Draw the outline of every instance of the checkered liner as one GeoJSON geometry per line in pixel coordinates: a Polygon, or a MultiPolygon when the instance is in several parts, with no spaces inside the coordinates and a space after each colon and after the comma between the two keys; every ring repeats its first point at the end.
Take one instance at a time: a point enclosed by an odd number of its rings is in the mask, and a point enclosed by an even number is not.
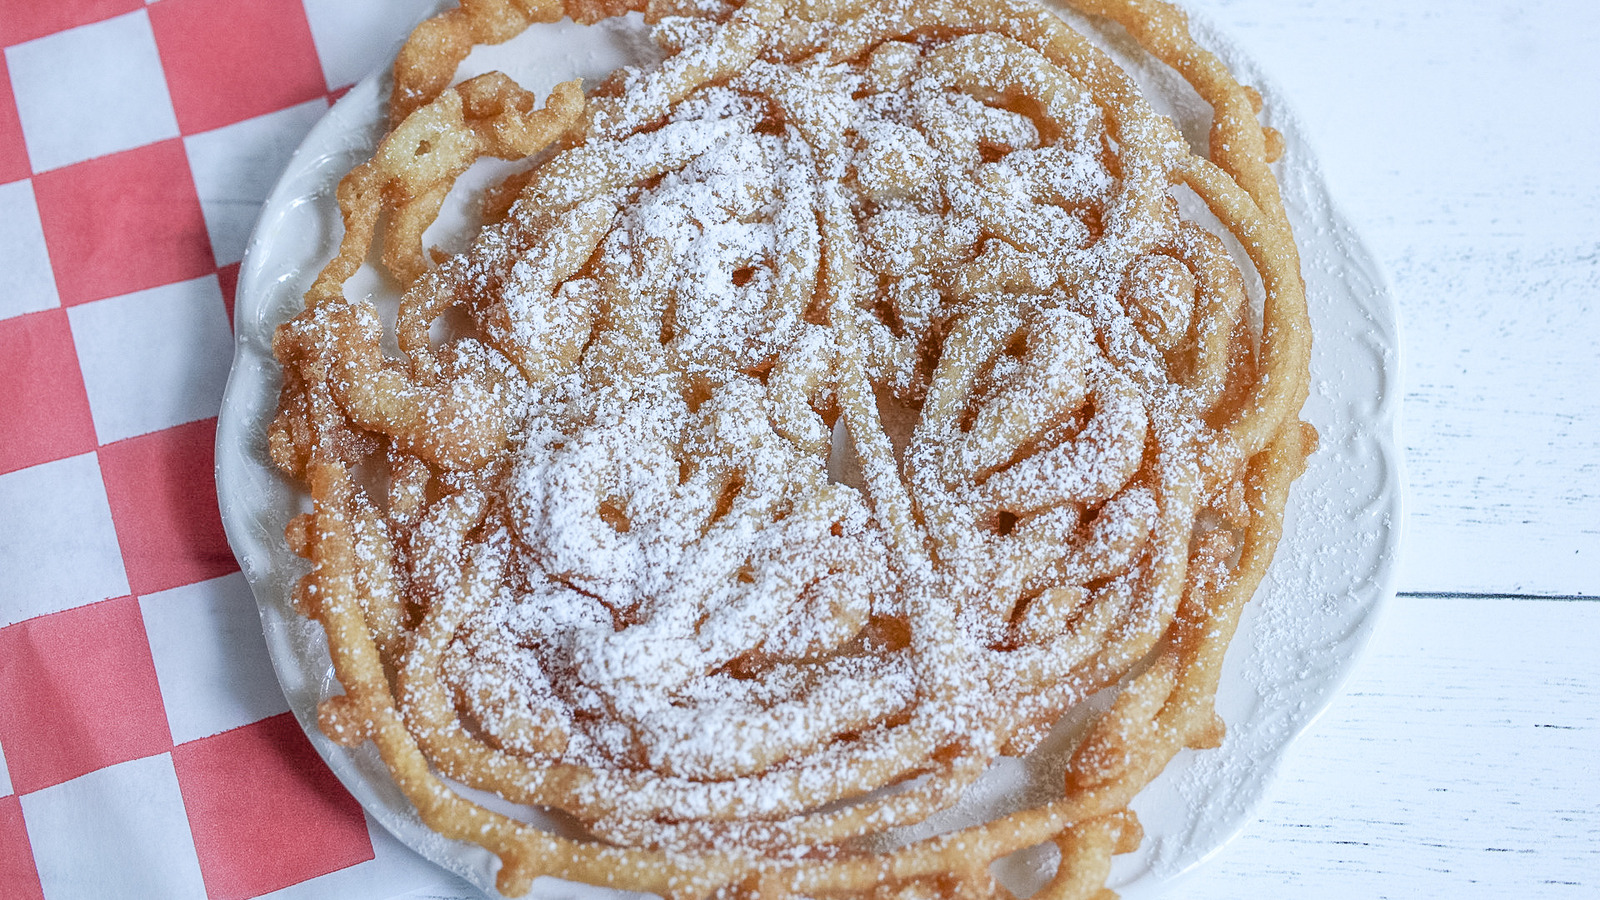
{"type": "Polygon", "coordinates": [[[342,90],[382,62],[433,0],[0,0],[0,478],[0,895],[10,900],[132,898],[389,898],[424,889],[469,895],[473,890],[424,862],[373,825],[320,761],[287,709],[268,660],[253,599],[223,536],[212,473],[216,416],[232,351],[232,296],[242,255],[259,208],[294,148],[342,90]]]}

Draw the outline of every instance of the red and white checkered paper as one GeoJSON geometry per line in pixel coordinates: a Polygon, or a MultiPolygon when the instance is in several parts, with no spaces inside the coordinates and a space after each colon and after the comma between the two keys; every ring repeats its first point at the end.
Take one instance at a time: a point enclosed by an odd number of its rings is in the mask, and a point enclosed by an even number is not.
{"type": "Polygon", "coordinates": [[[0,0],[0,659],[0,896],[12,900],[103,900],[107,898],[391,898],[414,893],[467,896],[471,889],[421,860],[372,823],[319,759],[288,710],[269,663],[254,600],[224,539],[212,473],[216,417],[232,352],[232,294],[248,236],[261,205],[298,142],[344,89],[384,61],[432,0],[0,0]]]}

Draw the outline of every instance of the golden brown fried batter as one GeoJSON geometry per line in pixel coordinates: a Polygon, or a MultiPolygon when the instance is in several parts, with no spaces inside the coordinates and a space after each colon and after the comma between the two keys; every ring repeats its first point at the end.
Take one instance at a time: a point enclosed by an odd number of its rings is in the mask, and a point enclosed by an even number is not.
{"type": "Polygon", "coordinates": [[[1212,158],[1198,157],[1113,62],[1049,10],[1021,0],[546,2],[471,0],[419,27],[397,61],[391,132],[340,185],[344,241],[274,345],[286,379],[270,439],[274,461],[310,489],[316,509],[290,526],[291,545],[312,563],[296,601],[325,627],[344,695],[323,704],[321,727],[347,745],[371,739],[426,823],[448,837],[481,843],[501,858],[500,890],[518,895],[540,874],[683,897],[993,896],[992,860],[1049,840],[1062,851],[1043,898],[1085,898],[1101,892],[1111,856],[1140,840],[1128,802],[1181,748],[1215,746],[1222,733],[1211,703],[1226,645],[1277,544],[1285,498],[1315,435],[1301,421],[1310,337],[1297,254],[1267,157],[1276,138],[1257,122],[1259,99],[1189,37],[1182,14],[1162,2],[1080,0],[1074,7],[1118,21],[1213,105],[1212,158]],[[446,87],[469,48],[566,15],[587,22],[642,11],[663,54],[658,66],[620,72],[589,93],[561,84],[543,104],[499,73],[446,87]],[[997,819],[907,844],[882,835],[945,810],[1000,756],[1026,753],[1072,705],[1118,682],[1123,689],[1074,752],[1058,797],[997,819]],[[529,161],[466,252],[435,259],[421,239],[457,178],[481,157],[529,161]],[[376,308],[342,289],[374,248],[404,292],[390,355],[376,308]],[[564,815],[584,837],[561,838],[472,803],[444,778],[564,815]],[[1196,195],[1249,258],[1180,211],[1179,193],[1196,195]],[[1255,269],[1265,301],[1253,315],[1239,262],[1255,269]]]}

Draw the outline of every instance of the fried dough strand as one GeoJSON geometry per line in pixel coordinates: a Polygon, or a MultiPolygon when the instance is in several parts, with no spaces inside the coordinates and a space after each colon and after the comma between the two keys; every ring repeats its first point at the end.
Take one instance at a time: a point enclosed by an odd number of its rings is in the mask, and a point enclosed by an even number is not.
{"type": "Polygon", "coordinates": [[[701,0],[466,0],[418,27],[397,58],[389,133],[338,188],[345,237],[274,345],[285,379],[268,446],[278,467],[308,488],[315,508],[290,524],[289,545],[312,566],[294,593],[299,610],[323,624],[343,694],[322,704],[321,728],[347,746],[370,740],[429,827],[497,854],[499,891],[515,897],[543,874],[673,897],[1008,897],[988,868],[1007,853],[1053,841],[1061,862],[1038,898],[1099,898],[1112,856],[1139,844],[1130,801],[1181,749],[1217,746],[1224,730],[1212,703],[1226,646],[1278,543],[1287,495],[1316,439],[1297,414],[1307,395],[1310,334],[1296,248],[1268,158],[1282,142],[1258,122],[1259,98],[1190,37],[1181,11],[1151,0],[1073,0],[1073,8],[1120,22],[1149,53],[1176,69],[1214,109],[1209,159],[1195,154],[1114,62],[1050,10],[1022,0],[701,0]],[[539,100],[498,72],[450,85],[469,49],[563,17],[586,23],[641,12],[664,58],[658,66],[623,70],[585,94],[575,81],[539,100]],[[1058,799],[942,834],[905,842],[894,833],[949,808],[1002,755],[1025,755],[1074,704],[1117,684],[1120,692],[1070,755],[1058,799]],[[466,251],[449,258],[422,245],[456,179],[484,157],[527,161],[466,251]],[[375,304],[343,289],[373,252],[403,290],[391,351],[375,304]],[[575,836],[558,836],[472,803],[449,780],[562,816],[575,836]],[[1184,191],[1198,198],[1246,256],[1182,211],[1184,191]],[[1239,264],[1253,268],[1265,295],[1254,312],[1239,264]]]}

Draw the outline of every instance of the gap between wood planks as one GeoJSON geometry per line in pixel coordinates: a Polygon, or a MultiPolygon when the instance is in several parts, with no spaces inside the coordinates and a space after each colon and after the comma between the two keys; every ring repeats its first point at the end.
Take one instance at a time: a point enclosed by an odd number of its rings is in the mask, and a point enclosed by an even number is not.
{"type": "Polygon", "coordinates": [[[1600,601],[1600,595],[1568,594],[1540,594],[1448,591],[1430,592],[1405,591],[1395,593],[1396,598],[1437,599],[1499,599],[1522,600],[1572,601],[1600,601]]]}

